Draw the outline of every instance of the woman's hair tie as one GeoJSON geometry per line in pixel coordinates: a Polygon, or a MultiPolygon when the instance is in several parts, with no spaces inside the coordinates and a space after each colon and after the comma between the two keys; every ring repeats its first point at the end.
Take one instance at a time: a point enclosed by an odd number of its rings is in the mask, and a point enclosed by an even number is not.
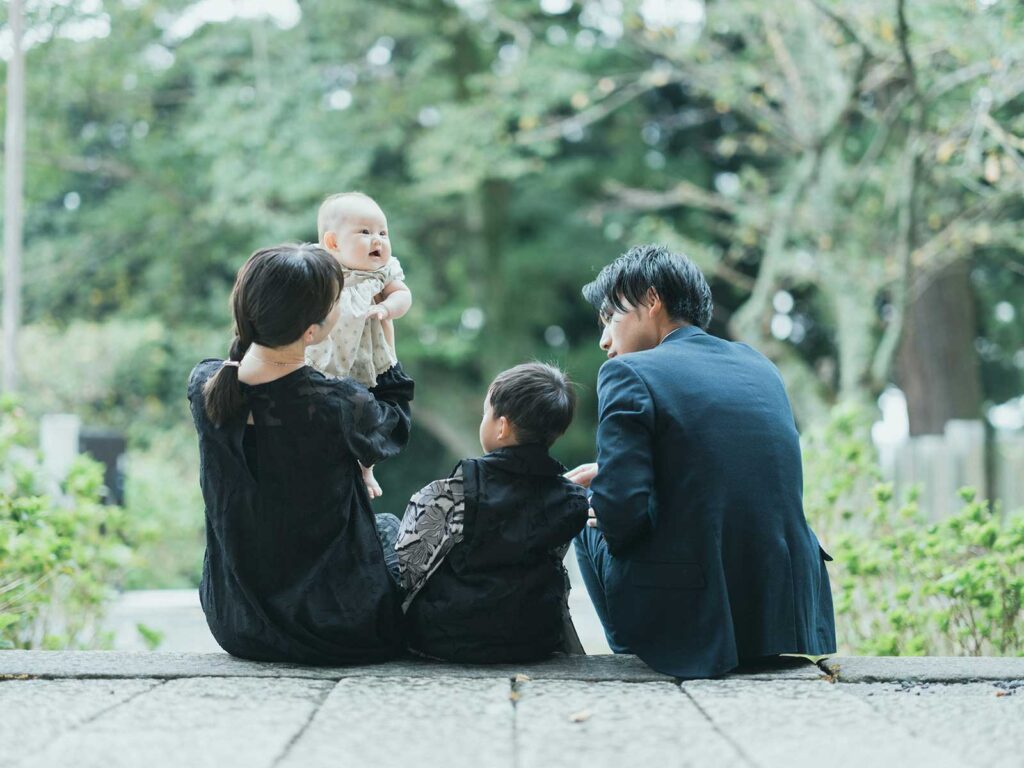
{"type": "Polygon", "coordinates": [[[226,366],[231,367],[240,368],[240,361],[224,360],[222,363],[222,367],[226,366]]]}

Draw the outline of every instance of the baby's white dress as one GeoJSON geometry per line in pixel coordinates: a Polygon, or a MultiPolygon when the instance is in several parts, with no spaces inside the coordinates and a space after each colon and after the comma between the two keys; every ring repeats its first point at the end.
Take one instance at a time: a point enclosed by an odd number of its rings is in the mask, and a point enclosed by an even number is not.
{"type": "Polygon", "coordinates": [[[367,319],[367,313],[374,304],[374,297],[381,293],[386,285],[395,280],[404,280],[404,273],[398,260],[392,257],[386,264],[376,270],[368,271],[343,269],[344,285],[339,300],[340,309],[337,321],[324,342],[306,348],[306,362],[326,375],[340,378],[348,376],[368,387],[375,386],[377,377],[398,362],[395,352],[387,342],[380,318],[367,319]]]}

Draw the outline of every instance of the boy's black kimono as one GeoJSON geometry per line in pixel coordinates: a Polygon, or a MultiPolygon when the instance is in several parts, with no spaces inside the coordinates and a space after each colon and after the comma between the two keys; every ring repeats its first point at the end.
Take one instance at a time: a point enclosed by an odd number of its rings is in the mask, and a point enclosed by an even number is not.
{"type": "Polygon", "coordinates": [[[584,489],[562,477],[565,470],[540,444],[530,444],[499,449],[482,457],[462,461],[449,480],[430,485],[412,500],[402,526],[398,546],[405,584],[414,591],[407,603],[407,625],[410,648],[420,653],[447,660],[474,663],[517,662],[540,659],[564,648],[568,585],[561,561],[569,542],[586,524],[588,505],[584,489]],[[419,568],[420,580],[409,576],[419,568]],[[445,505],[441,514],[436,514],[439,504],[445,505]]]}

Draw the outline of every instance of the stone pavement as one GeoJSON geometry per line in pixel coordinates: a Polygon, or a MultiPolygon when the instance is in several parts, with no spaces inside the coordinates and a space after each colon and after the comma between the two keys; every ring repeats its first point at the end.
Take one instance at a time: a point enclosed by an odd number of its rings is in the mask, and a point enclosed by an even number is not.
{"type": "Polygon", "coordinates": [[[432,766],[481,768],[683,766],[1024,766],[1024,659],[834,658],[816,666],[803,660],[712,680],[679,682],[653,672],[632,656],[566,657],[539,664],[465,667],[416,661],[347,668],[319,668],[247,662],[222,654],[0,651],[0,766],[145,766],[305,766],[432,766]]]}

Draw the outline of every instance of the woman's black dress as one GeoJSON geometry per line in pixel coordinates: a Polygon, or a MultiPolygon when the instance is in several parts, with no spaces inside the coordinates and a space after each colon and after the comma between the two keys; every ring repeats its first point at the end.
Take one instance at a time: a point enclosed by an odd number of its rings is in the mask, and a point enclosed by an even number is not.
{"type": "Polygon", "coordinates": [[[187,390],[200,447],[200,481],[206,508],[207,545],[200,591],[201,602],[214,637],[228,653],[249,659],[317,664],[344,664],[381,660],[395,655],[402,646],[400,596],[386,569],[370,505],[357,461],[369,466],[398,453],[408,441],[413,383],[397,365],[381,376],[371,391],[349,379],[330,379],[307,366],[265,385],[241,385],[254,424],[246,426],[245,414],[218,428],[208,418],[203,407],[202,384],[220,369],[221,360],[203,360],[192,372],[187,390]]]}

